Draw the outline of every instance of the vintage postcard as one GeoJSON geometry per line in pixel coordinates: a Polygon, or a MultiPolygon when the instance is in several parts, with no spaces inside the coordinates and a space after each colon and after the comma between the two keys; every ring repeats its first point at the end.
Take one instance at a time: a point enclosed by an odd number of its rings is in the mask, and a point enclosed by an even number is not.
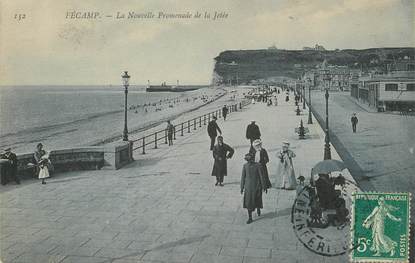
{"type": "Polygon", "coordinates": [[[117,1],[95,0],[0,0],[0,263],[95,262],[134,263],[145,262],[207,263],[316,262],[414,262],[414,211],[411,197],[415,192],[415,2],[411,0],[210,0],[131,0],[117,1]]]}

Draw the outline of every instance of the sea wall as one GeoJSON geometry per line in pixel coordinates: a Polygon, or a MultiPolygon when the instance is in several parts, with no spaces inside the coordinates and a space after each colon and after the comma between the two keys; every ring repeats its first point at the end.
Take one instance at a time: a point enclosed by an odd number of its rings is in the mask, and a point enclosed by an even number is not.
{"type": "MultiPolygon", "coordinates": [[[[82,147],[70,149],[65,149],[51,150],[49,158],[54,168],[53,174],[54,173],[82,170],[118,169],[127,164],[133,161],[132,154],[132,143],[122,141],[103,146],[82,147]]],[[[33,167],[34,160],[33,153],[18,154],[18,173],[19,177],[27,178],[36,177],[36,167],[33,167]]],[[[4,168],[5,162],[0,162],[0,173],[2,180],[3,178],[4,168]]]]}

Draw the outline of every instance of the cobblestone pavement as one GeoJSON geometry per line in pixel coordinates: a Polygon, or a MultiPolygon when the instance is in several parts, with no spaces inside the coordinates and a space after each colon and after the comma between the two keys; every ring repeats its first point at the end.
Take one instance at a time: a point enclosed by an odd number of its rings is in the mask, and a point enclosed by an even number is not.
{"type": "MultiPolygon", "coordinates": [[[[350,97],[349,93],[341,93],[331,92],[329,99],[329,121],[330,129],[335,135],[337,142],[333,142],[336,148],[345,161],[350,161],[350,171],[362,189],[391,192],[411,192],[415,195],[415,157],[414,153],[415,149],[415,116],[403,116],[384,113],[376,113],[368,112],[361,107],[350,97]],[[357,133],[352,133],[350,118],[353,112],[356,112],[359,120],[357,127],[357,133]]],[[[319,115],[325,118],[324,92],[312,92],[312,107],[317,111],[319,115]]],[[[412,210],[412,218],[415,217],[414,210],[412,210]]]]}
{"type": "MultiPolygon", "coordinates": [[[[289,140],[297,156],[294,160],[296,173],[308,177],[311,167],[323,157],[323,138],[321,128],[316,124],[308,126],[311,132],[309,139],[300,141],[294,131],[302,118],[305,123],[308,115],[296,116],[293,105],[284,103],[281,97],[278,107],[268,107],[261,103],[251,105],[242,112],[232,113],[227,121],[219,120],[226,143],[235,148],[235,155],[228,163],[228,172],[224,187],[214,187],[215,179],[211,175],[213,161],[209,147],[209,139],[206,133],[206,126],[182,137],[178,135],[174,146],[159,145],[160,149],[148,151],[147,155],[135,154],[136,161],[117,171],[108,170],[75,172],[58,174],[43,185],[33,180],[24,181],[21,186],[7,185],[0,193],[1,218],[0,222],[1,258],[2,262],[78,262],[115,262],[119,263],[146,262],[212,262],[241,263],[256,262],[347,262],[346,256],[326,258],[309,251],[298,241],[292,229],[290,214],[296,192],[276,189],[281,180],[276,175],[277,161],[275,155],[284,140],[289,140]],[[245,138],[245,127],[254,118],[260,127],[264,144],[271,158],[268,168],[274,188],[263,195],[264,203],[263,215],[259,218],[255,216],[252,224],[246,225],[247,212],[243,209],[239,186],[244,154],[248,151],[249,142],[245,138]]],[[[333,148],[333,158],[338,158],[333,148]]]]}

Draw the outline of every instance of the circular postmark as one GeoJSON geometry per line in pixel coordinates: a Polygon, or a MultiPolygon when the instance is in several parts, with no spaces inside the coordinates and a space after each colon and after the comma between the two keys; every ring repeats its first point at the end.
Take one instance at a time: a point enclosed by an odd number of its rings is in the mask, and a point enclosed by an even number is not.
{"type": "Polygon", "coordinates": [[[331,178],[327,176],[326,178],[320,178],[314,183],[304,186],[302,190],[298,192],[292,208],[292,223],[295,234],[301,243],[309,250],[320,255],[327,256],[337,256],[342,255],[355,247],[350,247],[350,213],[352,205],[352,193],[358,191],[357,185],[341,176],[331,178]]]}

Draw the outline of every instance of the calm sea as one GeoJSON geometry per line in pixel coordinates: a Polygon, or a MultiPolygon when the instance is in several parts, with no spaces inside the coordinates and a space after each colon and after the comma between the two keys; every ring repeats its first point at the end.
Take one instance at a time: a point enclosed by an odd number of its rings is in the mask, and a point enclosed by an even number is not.
{"type": "MultiPolygon", "coordinates": [[[[114,113],[124,110],[124,89],[120,86],[27,86],[8,87],[4,86],[0,88],[0,138],[9,135],[24,133],[29,133],[35,129],[45,129],[49,127],[114,113]]],[[[135,105],[159,101],[160,99],[184,96],[182,94],[165,92],[145,93],[145,86],[130,86],[128,97],[128,105],[135,105]]]]}

